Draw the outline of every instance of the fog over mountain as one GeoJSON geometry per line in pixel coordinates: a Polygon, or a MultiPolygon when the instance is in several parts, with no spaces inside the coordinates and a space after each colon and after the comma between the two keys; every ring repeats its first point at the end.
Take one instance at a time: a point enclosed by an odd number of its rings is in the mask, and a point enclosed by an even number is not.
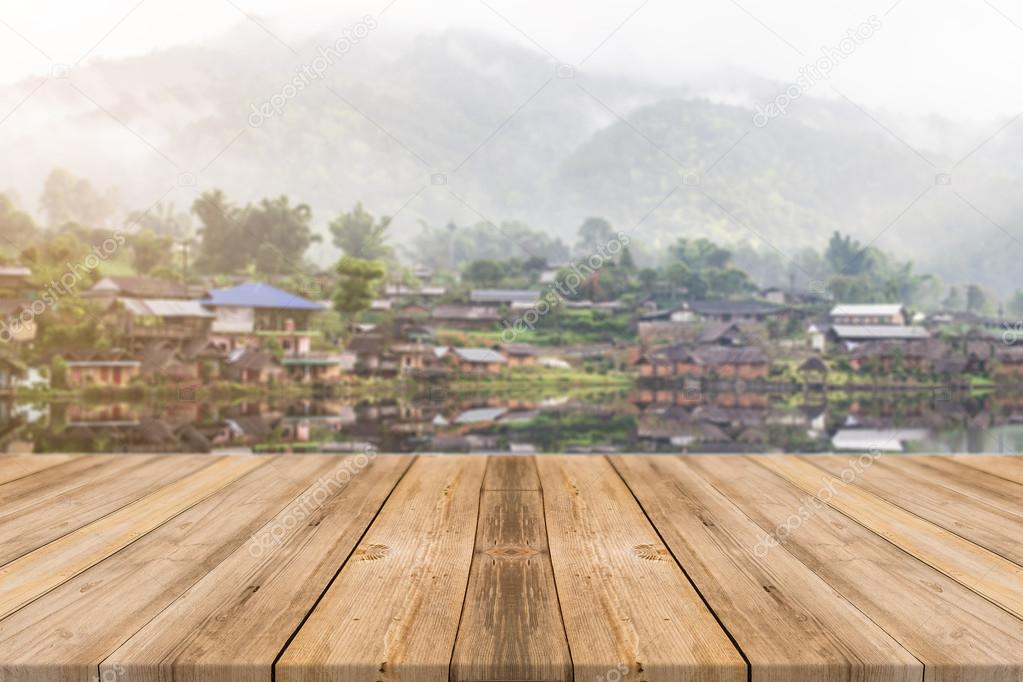
{"type": "MultiPolygon", "coordinates": [[[[783,259],[805,246],[822,247],[834,229],[894,252],[951,283],[978,282],[1004,294],[1018,287],[1017,264],[1023,255],[1023,123],[1004,115],[989,123],[868,109],[823,82],[794,102],[788,112],[757,128],[753,107],[770,101],[787,86],[734,68],[674,82],[559,67],[543,50],[464,28],[387,36],[370,31],[318,78],[289,98],[285,87],[338,33],[328,28],[293,45],[297,56],[247,25],[217,38],[137,56],[91,60],[68,77],[31,78],[0,89],[0,127],[0,191],[11,188],[33,212],[46,175],[57,165],[117,193],[121,216],[163,200],[184,209],[205,189],[221,188],[237,202],[284,194],[311,205],[321,233],[334,214],[360,201],[373,213],[397,215],[393,228],[399,241],[427,224],[521,221],[569,240],[587,216],[603,216],[633,236],[639,258],[656,259],[659,248],[680,236],[706,235],[731,244],[745,244],[783,259]],[[276,94],[281,113],[253,115],[253,111],[276,94]]],[[[325,264],[334,254],[328,240],[311,257],[325,264]]]]}

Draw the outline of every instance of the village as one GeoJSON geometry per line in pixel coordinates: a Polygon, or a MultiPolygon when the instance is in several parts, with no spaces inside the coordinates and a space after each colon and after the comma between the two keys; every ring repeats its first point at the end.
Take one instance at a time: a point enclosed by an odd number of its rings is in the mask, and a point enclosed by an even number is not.
{"type": "Polygon", "coordinates": [[[1023,346],[1016,345],[1016,329],[1005,321],[962,311],[914,314],[898,303],[839,304],[817,294],[770,288],[755,298],[690,301],[662,309],[655,302],[561,300],[552,305],[538,289],[471,288],[458,299],[432,280],[431,268],[416,267],[417,281],[406,285],[383,284],[363,315],[341,332],[326,329],[320,319],[332,314],[331,300],[313,300],[262,281],[246,281],[218,289],[141,276],[104,276],[82,293],[111,342],[109,348],[76,348],[33,354],[36,332],[31,271],[25,266],[0,267],[0,303],[8,342],[0,352],[0,390],[46,387],[71,391],[158,387],[190,391],[219,382],[260,387],[303,386],[320,389],[380,379],[438,382],[469,380],[537,381],[545,377],[616,376],[655,394],[681,386],[741,386],[743,390],[879,388],[943,385],[1012,384],[1023,378],[1023,346]],[[525,340],[541,331],[557,331],[571,314],[599,315],[609,329],[623,330],[586,339],[586,343],[558,343],[558,334],[545,333],[540,344],[525,340]],[[531,317],[537,320],[520,334],[512,321],[531,317]]]}

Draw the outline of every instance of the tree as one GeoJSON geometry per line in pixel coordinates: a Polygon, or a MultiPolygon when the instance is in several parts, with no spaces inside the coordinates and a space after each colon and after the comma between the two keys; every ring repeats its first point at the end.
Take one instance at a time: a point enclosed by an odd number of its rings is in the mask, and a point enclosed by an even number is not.
{"type": "Polygon", "coordinates": [[[603,246],[615,238],[615,233],[610,223],[603,218],[589,217],[578,227],[575,249],[576,253],[587,255],[597,252],[603,246]]]}
{"type": "Polygon", "coordinates": [[[252,267],[262,274],[280,274],[301,269],[305,253],[311,244],[321,239],[311,231],[311,209],[305,204],[291,205],[287,196],[262,200],[257,204],[239,208],[229,203],[221,190],[203,193],[194,203],[192,210],[201,220],[199,232],[201,239],[196,268],[208,273],[233,273],[252,267]]]}
{"type": "Polygon", "coordinates": [[[870,264],[871,250],[862,246],[848,235],[843,236],[835,230],[832,235],[825,253],[825,258],[834,274],[854,276],[862,273],[868,269],[870,264]]]}
{"type": "Polygon", "coordinates": [[[949,310],[962,310],[965,302],[959,288],[955,286],[951,286],[947,296],[943,302],[943,307],[949,310]]]}
{"type": "Polygon", "coordinates": [[[37,234],[37,228],[31,216],[19,209],[13,199],[7,195],[0,193],[0,247],[11,245],[20,249],[37,234]]]}
{"type": "Polygon", "coordinates": [[[46,179],[39,203],[40,209],[44,212],[51,227],[57,227],[69,222],[76,222],[86,225],[99,225],[105,223],[113,213],[116,203],[113,195],[109,192],[103,196],[88,180],[78,178],[65,169],[57,168],[52,171],[46,179]]]}
{"type": "Polygon", "coordinates": [[[980,285],[971,284],[967,286],[966,301],[966,308],[968,312],[980,313],[984,312],[989,306],[989,299],[987,294],[980,285]]]}
{"type": "Polygon", "coordinates": [[[134,211],[128,214],[126,221],[126,228],[137,228],[141,230],[149,229],[158,235],[170,237],[174,239],[183,239],[189,237],[192,231],[192,225],[191,216],[187,213],[177,211],[173,203],[165,204],[159,202],[145,211],[134,211]]]}
{"type": "Polygon", "coordinates": [[[386,215],[377,220],[365,210],[360,202],[349,212],[341,214],[328,225],[333,237],[334,245],[341,249],[344,255],[363,260],[379,260],[392,258],[393,250],[386,242],[386,234],[392,219],[386,215]]]}
{"type": "Polygon", "coordinates": [[[1008,311],[1015,316],[1023,316],[1023,290],[1016,290],[1008,303],[1008,311]]]}
{"type": "Polygon", "coordinates": [[[463,274],[464,279],[472,284],[481,287],[494,287],[500,285],[505,276],[505,270],[499,262],[492,260],[476,260],[469,264],[466,268],[463,274]]]}
{"type": "Polygon", "coordinates": [[[168,237],[159,235],[149,228],[128,237],[128,243],[132,249],[133,255],[132,262],[136,271],[143,274],[151,274],[158,266],[169,267],[172,259],[172,240],[168,237]]]}
{"type": "Polygon", "coordinates": [[[340,313],[353,316],[367,309],[375,298],[376,288],[385,275],[385,270],[382,264],[376,261],[345,256],[340,259],[336,267],[336,271],[339,277],[337,289],[334,298],[335,309],[340,313]]]}

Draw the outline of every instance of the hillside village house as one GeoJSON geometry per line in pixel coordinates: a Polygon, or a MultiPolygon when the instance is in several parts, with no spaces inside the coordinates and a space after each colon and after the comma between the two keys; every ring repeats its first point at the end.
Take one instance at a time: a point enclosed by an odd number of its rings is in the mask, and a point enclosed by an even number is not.
{"type": "Polygon", "coordinates": [[[769,369],[769,361],[764,351],[757,347],[731,347],[714,345],[691,348],[684,343],[658,349],[642,356],[637,363],[643,376],[696,378],[710,375],[716,378],[752,380],[766,377],[769,369]]]}
{"type": "Polygon", "coordinates": [[[508,362],[506,356],[499,352],[489,348],[451,348],[441,357],[459,372],[466,374],[497,374],[508,362]]]}
{"type": "Polygon", "coordinates": [[[340,380],[355,369],[357,355],[351,351],[341,353],[313,353],[303,356],[283,358],[282,363],[290,379],[304,383],[320,383],[340,380]]]}
{"type": "Polygon", "coordinates": [[[907,324],[907,316],[903,304],[838,304],[832,308],[829,314],[829,320],[834,325],[884,325],[903,326],[907,324]]]}
{"type": "Polygon", "coordinates": [[[492,329],[501,320],[501,316],[495,308],[482,306],[453,305],[438,305],[431,311],[430,318],[433,324],[451,328],[481,330],[492,329]]]}
{"type": "Polygon", "coordinates": [[[535,366],[537,363],[538,353],[538,349],[534,346],[530,344],[514,343],[500,344],[494,348],[494,349],[504,354],[507,359],[508,366],[512,367],[525,366],[535,366]]]}
{"type": "Polygon", "coordinates": [[[300,356],[310,353],[311,338],[315,333],[309,330],[309,321],[314,314],[325,310],[325,306],[264,283],[247,283],[232,288],[211,290],[208,297],[201,301],[202,305],[214,313],[210,334],[211,340],[227,350],[256,343],[265,338],[275,338],[288,356],[300,356]]]}
{"type": "Polygon", "coordinates": [[[118,335],[131,347],[144,343],[159,340],[185,341],[200,338],[206,339],[215,315],[198,301],[175,299],[139,299],[127,298],[118,299],[110,314],[116,319],[115,328],[118,335]]]}
{"type": "Polygon", "coordinates": [[[141,374],[142,365],[141,361],[126,356],[122,353],[112,353],[91,357],[85,357],[69,359],[66,364],[67,368],[66,384],[68,388],[107,387],[118,387],[127,386],[130,382],[141,374]]]}
{"type": "Polygon", "coordinates": [[[530,307],[540,299],[540,293],[532,290],[512,289],[475,289],[470,291],[469,299],[471,303],[483,305],[511,305],[517,303],[523,303],[530,307]]]}
{"type": "Polygon", "coordinates": [[[170,280],[136,276],[108,276],[102,278],[92,287],[82,294],[82,298],[103,299],[128,298],[151,299],[187,299],[195,297],[188,287],[175,281],[170,280]]]}
{"type": "Polygon", "coordinates": [[[861,343],[876,341],[904,341],[920,340],[930,338],[930,333],[926,328],[914,326],[879,325],[829,325],[819,329],[818,333],[823,333],[829,341],[843,344],[847,349],[851,350],[861,343]]]}

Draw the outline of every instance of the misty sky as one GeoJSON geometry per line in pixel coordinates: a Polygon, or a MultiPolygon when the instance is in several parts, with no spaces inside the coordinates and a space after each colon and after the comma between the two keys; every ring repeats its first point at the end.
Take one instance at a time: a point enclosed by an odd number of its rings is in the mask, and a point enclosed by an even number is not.
{"type": "MultiPolygon", "coordinates": [[[[1023,90],[1014,86],[1014,75],[1023,71],[1023,8],[1006,0],[892,0],[859,2],[766,0],[680,2],[676,0],[604,0],[598,3],[573,0],[448,0],[426,3],[409,0],[351,0],[339,11],[337,1],[209,0],[5,0],[0,7],[0,83],[51,73],[53,63],[70,65],[85,60],[140,54],[156,48],[214,38],[243,25],[256,26],[243,12],[253,15],[270,32],[286,41],[300,41],[314,30],[367,13],[379,17],[381,27],[396,34],[450,28],[472,28],[551,53],[553,61],[583,65],[584,70],[619,73],[672,85],[738,71],[788,83],[827,46],[836,46],[849,30],[876,14],[882,28],[848,57],[832,75],[832,83],[865,106],[907,114],[933,114],[978,122],[1014,116],[1023,110],[1023,90]]],[[[267,42],[266,50],[277,49],[263,30],[255,28],[267,42]]],[[[828,88],[818,88],[813,95],[829,96],[828,88]]]]}

